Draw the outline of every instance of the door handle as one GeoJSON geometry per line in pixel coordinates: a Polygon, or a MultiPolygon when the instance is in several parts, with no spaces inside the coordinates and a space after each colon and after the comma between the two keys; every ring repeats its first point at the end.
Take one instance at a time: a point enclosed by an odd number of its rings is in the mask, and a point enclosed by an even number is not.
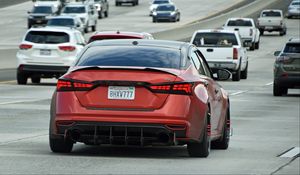
{"type": "Polygon", "coordinates": [[[213,52],[213,49],[207,49],[207,52],[213,52]]]}

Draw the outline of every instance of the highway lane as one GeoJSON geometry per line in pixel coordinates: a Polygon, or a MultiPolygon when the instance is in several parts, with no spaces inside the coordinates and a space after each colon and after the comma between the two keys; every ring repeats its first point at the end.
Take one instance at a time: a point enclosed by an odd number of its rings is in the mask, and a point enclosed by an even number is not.
{"type": "Polygon", "coordinates": [[[233,130],[230,147],[227,151],[213,150],[207,159],[189,158],[185,148],[179,147],[168,148],[163,147],[155,148],[149,147],[145,148],[105,146],[101,147],[86,146],[81,144],[76,145],[73,154],[54,154],[50,152],[48,145],[48,127],[50,98],[55,86],[55,80],[48,80],[39,85],[18,86],[15,81],[0,83],[0,163],[0,174],[108,174],[241,174],[299,174],[299,159],[277,157],[278,155],[292,147],[299,147],[300,90],[291,90],[291,95],[280,97],[272,97],[272,68],[274,61],[273,51],[281,49],[287,38],[299,36],[300,20],[288,20],[288,36],[280,37],[275,33],[261,37],[261,49],[250,53],[249,79],[238,82],[226,81],[221,83],[230,94],[233,130]]]}

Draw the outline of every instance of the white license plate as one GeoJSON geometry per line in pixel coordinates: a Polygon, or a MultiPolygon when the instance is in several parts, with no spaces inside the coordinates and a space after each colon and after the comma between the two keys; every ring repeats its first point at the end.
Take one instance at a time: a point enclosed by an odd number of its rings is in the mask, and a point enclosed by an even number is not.
{"type": "Polygon", "coordinates": [[[40,55],[44,55],[48,56],[51,55],[51,50],[49,49],[41,49],[40,51],[40,55]]]}
{"type": "Polygon", "coordinates": [[[135,96],[135,87],[118,86],[109,86],[108,89],[108,99],[112,99],[125,100],[134,100],[135,96]]]}

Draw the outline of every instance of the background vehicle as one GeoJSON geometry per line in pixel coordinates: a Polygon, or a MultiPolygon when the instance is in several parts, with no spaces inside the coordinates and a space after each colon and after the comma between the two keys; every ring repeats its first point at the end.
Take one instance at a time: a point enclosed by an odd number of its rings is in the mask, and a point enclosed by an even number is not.
{"type": "Polygon", "coordinates": [[[289,40],[284,47],[282,51],[277,51],[273,54],[277,57],[274,66],[274,76],[273,91],[273,95],[276,96],[280,96],[285,95],[288,93],[288,89],[291,88],[300,88],[300,38],[295,38],[289,40]]]}
{"type": "Polygon", "coordinates": [[[300,17],[300,0],[296,0],[292,1],[288,8],[287,14],[287,18],[291,18],[295,16],[298,17],[300,17]]]}
{"type": "Polygon", "coordinates": [[[47,23],[47,26],[58,27],[69,27],[74,28],[78,30],[82,33],[84,33],[84,26],[79,17],[75,16],[57,16],[49,19],[47,23]]]}
{"type": "MultiPolygon", "coordinates": [[[[134,145],[166,145],[166,146],[187,144],[189,155],[195,157],[207,157],[211,148],[227,149],[229,142],[230,117],[229,100],[226,92],[219,84],[214,81],[208,66],[200,51],[191,44],[181,42],[154,40],[107,40],[90,43],[85,49],[75,65],[70,71],[58,80],[57,87],[52,99],[49,137],[50,147],[53,152],[71,152],[74,143],[81,142],[94,145],[107,144],[134,145]]],[[[217,74],[227,80],[231,74],[225,70],[219,70],[217,74]]]]}
{"type": "Polygon", "coordinates": [[[52,5],[35,5],[32,10],[32,11],[27,13],[29,14],[28,16],[27,27],[30,28],[31,28],[32,25],[45,25],[50,17],[54,16],[58,13],[58,9],[56,8],[52,5]]]}
{"type": "Polygon", "coordinates": [[[53,5],[56,9],[60,10],[63,6],[62,0],[34,0],[32,1],[36,3],[33,5],[53,5]]]}
{"type": "Polygon", "coordinates": [[[247,50],[243,46],[238,31],[220,30],[213,30],[201,30],[195,31],[191,39],[190,43],[194,44],[199,49],[206,59],[209,65],[212,70],[222,68],[229,70],[232,74],[232,81],[239,81],[242,77],[242,79],[246,79],[248,74],[248,61],[247,50]]]}
{"type": "Polygon", "coordinates": [[[98,18],[101,19],[103,17],[108,17],[109,11],[109,2],[106,0],[95,0],[95,3],[94,4],[98,13],[98,18]]]}
{"type": "Polygon", "coordinates": [[[140,33],[136,32],[130,32],[110,31],[106,31],[104,32],[97,32],[91,36],[88,42],[89,43],[98,40],[116,39],[154,39],[152,35],[148,33],[144,32],[140,33]]]}
{"type": "Polygon", "coordinates": [[[250,50],[259,49],[260,33],[258,29],[256,27],[253,19],[251,18],[229,18],[225,24],[224,25],[223,29],[227,30],[238,31],[239,31],[240,34],[242,39],[246,46],[250,47],[250,50]]]}
{"type": "Polygon", "coordinates": [[[172,4],[172,1],[170,0],[154,0],[150,3],[149,12],[150,10],[149,16],[152,16],[153,13],[159,4],[172,4]]]}
{"type": "Polygon", "coordinates": [[[134,6],[135,6],[139,4],[139,0],[115,0],[115,4],[116,6],[120,6],[124,3],[131,3],[133,7],[134,6]]]}
{"type": "Polygon", "coordinates": [[[60,28],[47,27],[43,28],[32,28],[28,30],[19,47],[20,48],[16,56],[18,61],[17,70],[17,80],[18,84],[26,84],[29,77],[33,83],[40,83],[41,78],[51,78],[55,77],[57,78],[66,73],[69,67],[74,61],[77,55],[84,47],[85,43],[84,39],[81,33],[77,30],[70,28],[60,28]]]}
{"type": "Polygon", "coordinates": [[[175,22],[180,21],[180,12],[178,8],[175,5],[171,4],[161,4],[159,5],[158,5],[155,11],[154,11],[152,16],[153,20],[151,21],[156,22],[157,22],[161,20],[165,20],[175,22]]]}
{"type": "Polygon", "coordinates": [[[257,21],[257,25],[260,31],[260,34],[263,35],[265,30],[266,31],[271,32],[275,31],[279,31],[280,35],[281,36],[286,34],[286,29],[287,31],[285,20],[284,22],[284,18],[282,10],[270,9],[268,10],[263,10],[260,15],[260,16],[257,21]]]}
{"type": "Polygon", "coordinates": [[[87,33],[90,26],[92,30],[92,31],[96,31],[97,21],[97,12],[94,6],[93,5],[78,3],[69,3],[71,4],[67,4],[62,10],[61,16],[62,15],[73,16],[76,16],[80,18],[85,27],[84,28],[84,32],[87,33]]]}

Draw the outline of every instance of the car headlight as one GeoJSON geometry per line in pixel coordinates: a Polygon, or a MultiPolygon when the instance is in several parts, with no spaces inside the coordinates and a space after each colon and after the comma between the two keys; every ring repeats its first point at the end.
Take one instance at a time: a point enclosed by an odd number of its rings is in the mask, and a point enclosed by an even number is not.
{"type": "Polygon", "coordinates": [[[174,16],[176,13],[175,12],[171,12],[171,16],[174,16]]]}
{"type": "Polygon", "coordinates": [[[157,16],[157,12],[153,12],[153,16],[157,16]]]}
{"type": "Polygon", "coordinates": [[[85,18],[83,17],[79,18],[81,19],[82,23],[85,23],[85,18]]]}

